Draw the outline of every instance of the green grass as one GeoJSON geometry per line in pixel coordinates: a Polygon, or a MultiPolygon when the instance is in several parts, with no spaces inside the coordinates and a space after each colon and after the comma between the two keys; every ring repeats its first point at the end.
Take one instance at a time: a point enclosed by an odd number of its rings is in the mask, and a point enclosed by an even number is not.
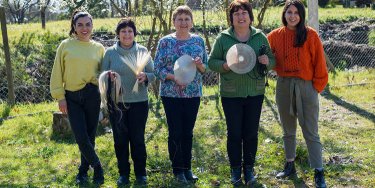
{"type": "MultiPolygon", "coordinates": [[[[355,72],[340,72],[330,75],[330,89],[325,91],[320,98],[320,135],[324,150],[323,154],[326,173],[326,179],[329,186],[346,187],[375,187],[375,144],[373,140],[375,113],[374,107],[375,79],[374,69],[355,72]],[[352,85],[359,83],[368,83],[365,85],[352,85]]],[[[62,138],[52,132],[52,114],[49,110],[58,110],[55,102],[36,104],[20,104],[10,108],[4,104],[0,104],[0,114],[4,117],[17,117],[3,121],[0,125],[0,187],[75,187],[74,180],[79,163],[79,152],[73,138],[62,138]],[[21,115],[36,113],[30,117],[21,115]]],[[[298,179],[280,181],[274,178],[276,172],[282,168],[284,161],[284,157],[281,127],[278,122],[277,109],[274,98],[275,86],[275,80],[270,80],[270,86],[267,90],[261,118],[261,126],[259,132],[258,151],[255,168],[258,179],[257,187],[292,187],[313,186],[313,173],[307,162],[307,150],[299,127],[297,134],[297,167],[298,179]]],[[[220,183],[221,187],[230,187],[229,176],[229,164],[226,151],[226,125],[219,98],[211,97],[202,100],[194,131],[193,152],[193,170],[200,178],[195,187],[211,187],[215,184],[220,183]]],[[[149,180],[149,187],[178,187],[173,180],[170,164],[168,157],[166,120],[162,104],[152,96],[150,111],[145,134],[148,155],[147,164],[147,169],[149,180]]],[[[116,158],[114,152],[112,135],[104,132],[100,126],[96,140],[98,154],[104,166],[106,182],[102,187],[116,187],[116,181],[118,177],[116,158]]],[[[216,86],[204,88],[205,95],[215,95],[218,91],[216,86]]],[[[132,171],[130,180],[134,181],[134,175],[132,171]]],[[[88,173],[92,177],[92,170],[88,173]]]]}

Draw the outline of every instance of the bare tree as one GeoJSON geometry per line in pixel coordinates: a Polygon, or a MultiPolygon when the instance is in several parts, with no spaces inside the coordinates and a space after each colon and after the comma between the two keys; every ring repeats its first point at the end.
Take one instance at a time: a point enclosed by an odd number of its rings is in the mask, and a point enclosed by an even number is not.
{"type": "Polygon", "coordinates": [[[160,23],[160,27],[163,32],[164,35],[168,34],[170,31],[165,17],[164,16],[164,1],[162,0],[150,0],[152,7],[154,7],[153,13],[158,19],[160,23]]]}
{"type": "Polygon", "coordinates": [[[224,8],[226,15],[227,23],[229,27],[230,25],[230,18],[228,9],[229,5],[229,0],[224,0],[224,8]]]}
{"type": "Polygon", "coordinates": [[[123,17],[131,16],[132,14],[131,4],[131,0],[120,0],[114,1],[116,0],[110,0],[110,3],[113,8],[123,17]]]}
{"type": "Polygon", "coordinates": [[[42,29],[45,29],[46,25],[46,11],[51,2],[51,0],[40,0],[39,4],[40,8],[40,16],[42,24],[42,29]]]}
{"type": "Polygon", "coordinates": [[[116,10],[122,17],[126,17],[127,16],[127,12],[118,6],[122,6],[118,4],[120,3],[118,1],[116,5],[116,2],[114,0],[110,0],[112,7],[116,9],[116,10]]]}
{"type": "Polygon", "coordinates": [[[263,6],[262,7],[258,14],[257,18],[258,20],[258,25],[256,27],[261,29],[262,28],[262,24],[266,10],[267,10],[271,2],[271,0],[264,0],[263,6]]]}
{"type": "Polygon", "coordinates": [[[3,5],[6,9],[8,14],[11,18],[11,21],[19,24],[24,23],[28,11],[38,4],[38,1],[32,0],[3,0],[2,3],[2,7],[3,5]]]}
{"type": "Polygon", "coordinates": [[[206,1],[202,1],[201,3],[203,20],[203,34],[205,38],[206,44],[207,47],[209,52],[211,51],[211,47],[208,35],[206,23],[206,1]]]}
{"type": "Polygon", "coordinates": [[[133,8],[134,12],[134,15],[138,16],[139,14],[139,1],[138,0],[134,0],[134,10],[133,8]]]}

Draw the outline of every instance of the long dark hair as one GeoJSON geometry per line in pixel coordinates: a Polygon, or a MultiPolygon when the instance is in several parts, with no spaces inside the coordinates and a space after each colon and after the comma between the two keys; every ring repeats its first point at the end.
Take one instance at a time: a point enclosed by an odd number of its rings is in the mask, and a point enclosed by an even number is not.
{"type": "Polygon", "coordinates": [[[77,20],[82,17],[89,17],[92,23],[92,17],[88,12],[78,11],[74,11],[72,15],[71,22],[71,28],[69,34],[69,36],[73,36],[73,34],[76,34],[74,27],[74,24],[75,26],[77,20]]]}
{"type": "Polygon", "coordinates": [[[307,29],[305,23],[305,19],[306,13],[304,5],[300,0],[287,0],[284,7],[282,14],[282,21],[284,26],[287,26],[287,22],[285,16],[285,14],[288,8],[293,5],[294,6],[297,8],[300,19],[300,22],[297,24],[296,29],[296,36],[294,44],[295,47],[302,47],[307,38],[307,29]]]}

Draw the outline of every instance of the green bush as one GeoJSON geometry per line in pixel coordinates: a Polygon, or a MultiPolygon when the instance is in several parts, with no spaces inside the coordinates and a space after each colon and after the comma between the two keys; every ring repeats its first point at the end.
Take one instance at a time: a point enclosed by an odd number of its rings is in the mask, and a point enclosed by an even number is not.
{"type": "Polygon", "coordinates": [[[370,7],[371,3],[372,5],[372,0],[356,0],[355,4],[356,4],[357,7],[370,7]]]}
{"type": "Polygon", "coordinates": [[[324,8],[329,4],[330,0],[318,0],[318,3],[319,7],[324,8]]]}

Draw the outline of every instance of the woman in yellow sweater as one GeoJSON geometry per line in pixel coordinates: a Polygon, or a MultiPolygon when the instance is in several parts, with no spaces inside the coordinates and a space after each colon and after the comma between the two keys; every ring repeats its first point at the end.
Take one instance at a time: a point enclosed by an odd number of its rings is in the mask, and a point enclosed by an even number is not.
{"type": "Polygon", "coordinates": [[[75,11],[72,16],[70,35],[71,37],[62,41],[57,50],[50,81],[50,90],[52,97],[58,100],[58,105],[61,112],[68,115],[69,121],[81,154],[81,163],[79,168],[79,172],[76,177],[76,183],[80,184],[88,181],[88,172],[90,164],[94,171],[93,183],[100,184],[104,183],[103,170],[99,159],[94,149],[95,145],[95,138],[100,106],[100,99],[97,77],[99,69],[105,50],[101,44],[91,40],[91,36],[93,27],[92,18],[90,14],[86,12],[75,11]]]}
{"type": "Polygon", "coordinates": [[[275,69],[278,75],[276,90],[276,101],[284,134],[283,136],[286,159],[286,163],[283,171],[277,174],[276,178],[281,178],[288,177],[296,173],[294,162],[296,155],[296,132],[297,118],[300,125],[307,145],[309,156],[310,166],[315,169],[315,174],[314,178],[316,187],[326,187],[323,170],[322,161],[322,147],[318,131],[319,100],[318,95],[324,88],[328,81],[328,74],[322,44],[316,31],[305,25],[305,9],[303,3],[298,0],[287,0],[282,13],[282,21],[284,26],[274,30],[267,36],[272,50],[276,58],[276,65],[275,69]]]}

